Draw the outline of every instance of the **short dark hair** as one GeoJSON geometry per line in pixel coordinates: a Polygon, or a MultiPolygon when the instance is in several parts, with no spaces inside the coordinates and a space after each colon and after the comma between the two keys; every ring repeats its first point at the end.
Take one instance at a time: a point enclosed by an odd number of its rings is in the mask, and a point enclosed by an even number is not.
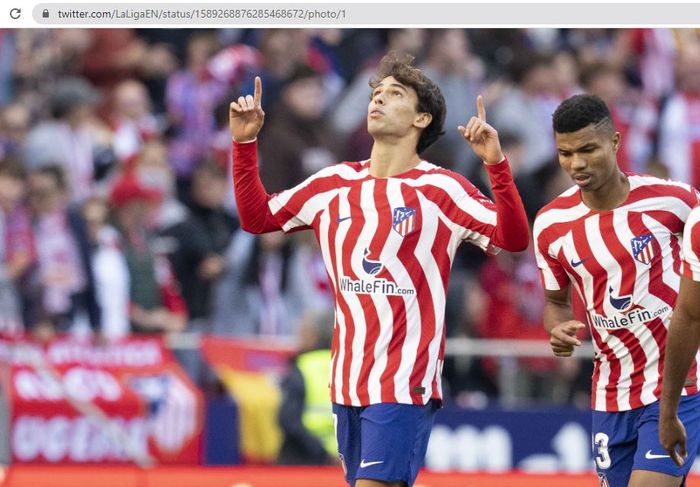
{"type": "Polygon", "coordinates": [[[553,115],[553,128],[555,133],[571,133],[582,129],[592,124],[598,126],[607,126],[611,129],[614,127],[611,114],[605,102],[599,97],[595,95],[583,94],[577,94],[565,100],[558,106],[553,115]]]}
{"type": "Polygon", "coordinates": [[[25,167],[21,161],[12,157],[8,157],[0,160],[0,176],[6,176],[6,177],[18,180],[25,180],[27,171],[25,167]]]}
{"type": "Polygon", "coordinates": [[[404,85],[411,87],[416,91],[418,99],[417,111],[423,113],[428,113],[433,117],[430,123],[421,133],[416,149],[417,153],[421,153],[436,141],[441,136],[445,133],[443,129],[446,113],[446,103],[440,88],[419,69],[413,66],[414,56],[407,54],[399,55],[393,51],[382,58],[376,76],[370,80],[369,84],[373,89],[384,79],[391,76],[404,85]]]}

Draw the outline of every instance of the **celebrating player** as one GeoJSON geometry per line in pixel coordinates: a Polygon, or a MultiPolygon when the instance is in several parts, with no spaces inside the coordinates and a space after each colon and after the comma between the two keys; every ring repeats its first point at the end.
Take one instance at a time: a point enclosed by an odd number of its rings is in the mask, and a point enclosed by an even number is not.
{"type": "Polygon", "coordinates": [[[695,449],[688,450],[686,432],[679,416],[686,418],[690,415],[698,415],[700,411],[688,411],[685,395],[687,386],[696,385],[698,377],[698,347],[700,343],[700,207],[696,207],[690,214],[684,230],[683,249],[685,264],[677,303],[669,327],[663,373],[663,383],[659,425],[659,438],[662,445],[679,466],[683,464],[690,450],[691,458],[695,456],[695,449]]]}
{"type": "MultiPolygon", "coordinates": [[[[584,304],[595,348],[592,398],[594,455],[601,487],[676,487],[683,484],[692,462],[677,466],[658,441],[658,422],[662,367],[667,330],[680,285],[682,232],[691,210],[698,202],[698,193],[687,185],[651,177],[622,173],[618,167],[616,157],[621,137],[614,127],[608,107],[597,96],[577,95],[564,101],[554,113],[553,124],[560,164],[576,184],[543,208],[536,218],[534,229],[535,250],[545,289],[546,299],[544,320],[554,355],[568,358],[580,343],[575,334],[586,325],[574,319],[570,308],[568,294],[570,283],[584,304]]],[[[680,413],[690,431],[689,451],[696,451],[700,438],[699,398],[696,383],[687,383],[680,413]]]]}
{"type": "Polygon", "coordinates": [[[241,96],[230,108],[230,123],[234,146],[233,167],[236,196],[242,228],[254,233],[313,229],[319,242],[335,298],[335,318],[330,385],[340,454],[350,486],[364,487],[412,485],[424,458],[434,414],[441,400],[441,372],[444,354],[444,319],[446,290],[452,260],[461,241],[468,241],[493,254],[496,250],[522,251],[527,247],[528,229],[525,212],[500,145],[496,130],[487,123],[482,98],[477,99],[477,116],[458,129],[489,169],[495,205],[462,176],[422,160],[419,154],[441,136],[445,115],[445,102],[439,88],[406,58],[384,57],[376,79],[370,82],[371,92],[366,124],[374,142],[369,161],[342,163],[323,169],[295,187],[276,195],[267,195],[258,177],[256,138],[265,118],[261,108],[262,82],[256,77],[254,95],[241,96]]]}

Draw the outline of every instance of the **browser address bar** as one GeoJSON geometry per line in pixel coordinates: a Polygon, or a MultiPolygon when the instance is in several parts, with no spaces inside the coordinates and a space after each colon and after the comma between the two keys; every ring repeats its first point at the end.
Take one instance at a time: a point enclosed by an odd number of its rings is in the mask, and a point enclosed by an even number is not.
{"type": "Polygon", "coordinates": [[[32,11],[32,19],[40,25],[51,26],[111,25],[131,27],[141,27],[162,25],[225,26],[297,26],[304,27],[356,26],[365,27],[418,25],[442,27],[453,26],[586,26],[590,25],[617,27],[646,26],[696,26],[700,17],[700,4],[685,3],[665,4],[637,4],[619,3],[600,5],[589,3],[557,4],[551,3],[437,3],[433,4],[361,3],[257,3],[201,4],[191,3],[187,4],[169,3],[115,4],[45,3],[37,4],[32,11]]]}

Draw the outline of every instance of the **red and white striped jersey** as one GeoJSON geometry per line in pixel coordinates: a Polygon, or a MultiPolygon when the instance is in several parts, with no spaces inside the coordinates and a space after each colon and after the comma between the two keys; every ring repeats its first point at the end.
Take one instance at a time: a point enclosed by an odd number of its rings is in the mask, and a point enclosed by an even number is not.
{"type": "MultiPolygon", "coordinates": [[[[688,185],[647,176],[629,174],[630,195],[619,207],[609,211],[593,211],[582,202],[580,189],[572,187],[543,208],[536,218],[534,228],[535,251],[545,290],[558,290],[566,288],[570,282],[583,301],[595,348],[592,402],[593,409],[600,411],[625,411],[652,403],[660,399],[665,342],[671,313],[676,301],[683,264],[682,251],[683,230],[691,210],[699,201],[699,194],[688,185]]],[[[685,387],[684,394],[697,393],[697,385],[685,387]]],[[[697,378],[697,364],[691,371],[692,379],[697,378]]]]}
{"type": "Polygon", "coordinates": [[[425,404],[428,400],[441,398],[441,372],[444,354],[444,317],[447,282],[454,255],[461,242],[466,240],[491,253],[498,251],[490,242],[496,227],[495,205],[462,176],[424,161],[414,168],[395,177],[375,178],[369,175],[369,161],[338,164],[324,169],[297,186],[272,197],[268,206],[284,231],[312,228],[318,239],[335,298],[336,319],[332,347],[331,396],[333,402],[344,405],[363,406],[379,403],[425,404]]]}

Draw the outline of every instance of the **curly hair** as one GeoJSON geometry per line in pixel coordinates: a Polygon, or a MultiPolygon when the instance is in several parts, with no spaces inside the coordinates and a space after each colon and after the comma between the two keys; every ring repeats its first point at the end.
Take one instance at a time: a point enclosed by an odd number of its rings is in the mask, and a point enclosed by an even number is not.
{"type": "Polygon", "coordinates": [[[553,128],[556,133],[571,133],[582,129],[592,124],[598,127],[604,127],[611,130],[614,128],[611,114],[607,106],[603,100],[596,95],[580,94],[571,97],[565,100],[558,106],[553,115],[553,128]]]}
{"type": "Polygon", "coordinates": [[[420,154],[445,133],[443,129],[446,113],[446,105],[444,97],[439,87],[420,70],[413,65],[414,57],[408,54],[400,55],[392,51],[382,58],[376,76],[369,81],[370,87],[374,89],[382,80],[388,77],[393,77],[399,82],[414,89],[418,96],[417,111],[423,113],[429,113],[432,117],[430,124],[424,128],[418,141],[416,151],[420,154]]]}

